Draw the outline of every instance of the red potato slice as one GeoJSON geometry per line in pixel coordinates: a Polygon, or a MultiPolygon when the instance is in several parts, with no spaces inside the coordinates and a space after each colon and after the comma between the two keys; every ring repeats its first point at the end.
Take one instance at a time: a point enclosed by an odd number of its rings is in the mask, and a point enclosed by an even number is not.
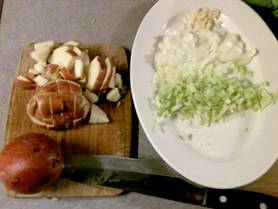
{"type": "Polygon", "coordinates": [[[33,82],[28,78],[24,76],[20,75],[19,75],[16,80],[16,84],[22,88],[22,89],[27,90],[31,90],[36,89],[36,84],[33,82]]]}
{"type": "Polygon", "coordinates": [[[116,69],[114,65],[112,68],[112,76],[109,83],[108,87],[112,89],[113,88],[115,87],[115,79],[116,69]]]}
{"type": "Polygon", "coordinates": [[[94,92],[99,92],[104,79],[106,74],[107,68],[105,62],[102,57],[96,56],[92,61],[89,67],[87,85],[86,83],[86,88],[91,91],[94,92]]]}
{"type": "Polygon", "coordinates": [[[84,78],[84,64],[82,60],[80,59],[76,59],[75,62],[74,71],[74,75],[75,77],[80,79],[84,78]]]}
{"type": "Polygon", "coordinates": [[[34,44],[34,49],[37,50],[38,48],[45,47],[49,47],[54,48],[56,44],[53,40],[48,40],[50,41],[39,42],[34,44]]]}
{"type": "Polygon", "coordinates": [[[88,51],[87,53],[85,49],[84,49],[79,56],[79,60],[80,58],[83,62],[85,67],[89,66],[90,64],[90,59],[88,53],[88,51]]]}
{"type": "Polygon", "coordinates": [[[61,46],[57,48],[53,51],[53,53],[60,52],[65,52],[73,48],[71,47],[73,46],[69,46],[67,45],[65,46],[61,46]]]}
{"type": "Polygon", "coordinates": [[[82,90],[79,84],[75,82],[67,80],[60,79],[58,80],[49,82],[43,86],[37,89],[36,93],[33,96],[29,101],[27,107],[27,113],[33,123],[50,129],[59,130],[69,129],[75,127],[85,120],[89,112],[91,105],[90,103],[83,94],[82,90]]]}
{"type": "Polygon", "coordinates": [[[34,83],[34,80],[37,75],[34,74],[30,72],[28,72],[26,76],[28,79],[34,83]]]}
{"type": "Polygon", "coordinates": [[[72,49],[68,50],[67,52],[74,57],[78,57],[78,54],[72,49]]]}
{"type": "Polygon", "coordinates": [[[115,87],[118,87],[116,88],[122,89],[123,87],[123,82],[121,74],[117,73],[115,75],[115,87]]]}
{"type": "Polygon", "coordinates": [[[118,102],[120,100],[121,96],[118,88],[114,88],[112,89],[107,93],[106,98],[108,101],[113,102],[118,102]]]}
{"type": "Polygon", "coordinates": [[[48,66],[47,64],[46,71],[47,74],[52,74],[56,72],[58,70],[59,66],[55,64],[49,64],[48,66]]]}
{"type": "Polygon", "coordinates": [[[60,71],[60,75],[61,75],[63,79],[67,80],[76,81],[80,80],[80,78],[76,78],[67,68],[62,68],[60,71]]]}
{"type": "Polygon", "coordinates": [[[94,104],[92,104],[91,109],[91,111],[89,121],[90,124],[107,123],[109,122],[109,117],[108,119],[107,115],[101,108],[94,104]]]}
{"type": "Polygon", "coordinates": [[[46,63],[44,62],[37,62],[33,67],[36,72],[40,73],[44,73],[46,69],[46,63]]]}
{"type": "Polygon", "coordinates": [[[76,127],[80,125],[82,123],[83,119],[81,118],[73,120],[73,126],[76,127]]]}
{"type": "Polygon", "coordinates": [[[81,84],[85,84],[87,81],[85,74],[84,77],[81,79],[77,81],[77,82],[81,84]]]}
{"type": "Polygon", "coordinates": [[[31,67],[28,71],[28,73],[35,75],[35,76],[41,74],[32,68],[31,67]]]}
{"type": "Polygon", "coordinates": [[[76,46],[74,47],[79,46],[79,42],[75,41],[69,41],[65,43],[62,45],[72,46],[76,46]]]}
{"type": "Polygon", "coordinates": [[[34,98],[30,98],[32,99],[28,102],[27,107],[27,114],[33,123],[34,123],[40,126],[45,126],[50,129],[55,128],[53,122],[52,124],[53,120],[51,119],[48,120],[51,122],[46,123],[48,122],[44,119],[43,121],[38,119],[38,118],[35,116],[40,115],[39,110],[37,107],[37,102],[34,98]]]}
{"type": "Polygon", "coordinates": [[[43,46],[39,48],[38,48],[30,53],[30,57],[35,60],[39,62],[46,62],[46,61],[50,54],[52,50],[52,48],[48,46],[43,46]]]}
{"type": "Polygon", "coordinates": [[[87,88],[83,93],[86,98],[92,103],[94,103],[98,102],[99,98],[100,97],[96,94],[92,92],[90,92],[87,88]]]}
{"type": "Polygon", "coordinates": [[[79,56],[82,54],[82,50],[79,48],[75,46],[74,46],[72,50],[79,56]]]}
{"type": "Polygon", "coordinates": [[[76,57],[74,53],[74,57],[69,51],[73,48],[67,48],[71,46],[63,46],[61,47],[56,49],[53,52],[48,60],[49,63],[51,64],[55,64],[61,66],[59,67],[64,67],[70,70],[72,70],[74,66],[74,62],[76,57]],[[62,47],[65,48],[66,49],[62,49],[62,47]],[[64,51],[65,50],[67,51],[64,51]]]}
{"type": "Polygon", "coordinates": [[[105,58],[105,63],[107,67],[106,75],[105,76],[101,86],[100,89],[101,92],[105,91],[108,87],[113,75],[113,69],[110,58],[108,57],[105,58]]]}
{"type": "Polygon", "coordinates": [[[43,76],[39,75],[34,78],[35,83],[39,86],[42,86],[48,82],[49,80],[43,76]]]}
{"type": "Polygon", "coordinates": [[[59,70],[59,66],[55,64],[51,64],[47,65],[44,75],[47,79],[51,80],[55,80],[60,78],[59,70]]]}

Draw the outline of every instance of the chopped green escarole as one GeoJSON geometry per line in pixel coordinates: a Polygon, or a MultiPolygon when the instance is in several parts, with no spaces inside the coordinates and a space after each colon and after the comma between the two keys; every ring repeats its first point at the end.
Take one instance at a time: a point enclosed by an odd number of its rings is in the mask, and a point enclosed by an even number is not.
{"type": "Polygon", "coordinates": [[[203,74],[193,73],[182,79],[176,81],[175,85],[172,84],[168,86],[166,82],[164,88],[158,88],[153,101],[153,107],[157,115],[163,117],[168,117],[182,119],[192,119],[197,121],[201,125],[210,125],[222,121],[226,121],[232,116],[243,112],[250,109],[254,111],[262,111],[268,106],[275,103],[277,100],[277,94],[273,94],[265,90],[269,83],[265,82],[255,84],[246,78],[244,80],[237,77],[228,77],[224,75],[203,74]]]}

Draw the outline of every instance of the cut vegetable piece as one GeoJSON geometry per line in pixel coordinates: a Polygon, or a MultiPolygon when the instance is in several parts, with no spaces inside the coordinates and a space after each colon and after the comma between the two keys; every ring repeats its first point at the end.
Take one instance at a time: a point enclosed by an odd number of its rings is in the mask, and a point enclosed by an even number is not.
{"type": "Polygon", "coordinates": [[[47,66],[45,72],[43,75],[49,80],[56,80],[60,78],[61,78],[59,72],[59,66],[55,64],[50,64],[48,65],[47,66]]]}
{"type": "Polygon", "coordinates": [[[36,88],[36,84],[26,77],[21,75],[19,75],[16,80],[17,85],[21,87],[22,89],[27,90],[31,90],[36,88]]]}
{"type": "Polygon", "coordinates": [[[31,74],[33,73],[28,72],[26,76],[26,77],[34,83],[34,80],[37,75],[31,74]]]}
{"type": "Polygon", "coordinates": [[[61,75],[63,79],[68,80],[75,81],[79,79],[75,78],[75,77],[68,69],[63,67],[64,68],[60,69],[60,75],[61,75]]]}
{"type": "Polygon", "coordinates": [[[90,124],[107,123],[109,122],[109,117],[108,119],[107,115],[101,108],[94,104],[92,104],[91,108],[91,112],[90,116],[89,121],[90,124]]]}
{"type": "Polygon", "coordinates": [[[75,41],[70,41],[63,44],[64,45],[77,46],[79,46],[79,43],[75,41]]]}
{"type": "Polygon", "coordinates": [[[110,82],[108,86],[110,88],[114,88],[115,86],[115,79],[116,69],[113,65],[112,70],[112,76],[110,82]]]}
{"type": "Polygon", "coordinates": [[[89,56],[87,52],[86,53],[84,49],[80,55],[79,56],[79,60],[80,58],[83,62],[85,67],[90,65],[90,60],[89,56]]]}
{"type": "Polygon", "coordinates": [[[31,58],[32,58],[37,61],[40,62],[46,62],[52,50],[52,48],[48,46],[43,46],[41,47],[40,47],[30,53],[31,58]]]}
{"type": "Polygon", "coordinates": [[[84,77],[81,79],[76,81],[79,83],[82,84],[86,84],[87,80],[85,74],[84,77]]]}
{"type": "Polygon", "coordinates": [[[83,94],[84,94],[84,95],[91,103],[95,103],[98,102],[99,98],[97,94],[94,93],[89,91],[89,90],[86,89],[83,94]]]}
{"type": "Polygon", "coordinates": [[[82,50],[81,49],[77,47],[73,47],[72,51],[73,50],[79,57],[82,53],[82,50]]]}
{"type": "Polygon", "coordinates": [[[100,88],[100,91],[105,91],[108,87],[113,74],[113,70],[111,62],[109,57],[107,57],[106,56],[105,61],[107,68],[106,74],[103,80],[102,84],[100,88]]]}
{"type": "Polygon", "coordinates": [[[76,59],[75,61],[74,72],[74,76],[79,79],[82,79],[84,76],[84,65],[81,59],[76,59]]]}
{"type": "Polygon", "coordinates": [[[34,49],[37,50],[38,48],[45,47],[51,47],[49,48],[53,49],[55,45],[55,42],[52,40],[48,40],[50,41],[39,42],[34,44],[34,49]]]}
{"type": "Polygon", "coordinates": [[[86,83],[86,88],[90,90],[90,91],[97,92],[99,91],[105,76],[107,70],[106,65],[102,57],[96,56],[92,61],[89,68],[87,84],[86,83]]]}
{"type": "Polygon", "coordinates": [[[120,100],[121,96],[118,88],[114,88],[112,89],[107,93],[106,98],[108,101],[113,102],[118,102],[120,100]]]}
{"type": "Polygon", "coordinates": [[[176,80],[174,84],[162,86],[157,90],[153,102],[153,107],[157,115],[163,117],[168,117],[182,119],[192,119],[199,124],[208,126],[215,123],[227,121],[233,116],[250,109],[254,111],[260,111],[269,105],[274,104],[277,100],[274,95],[268,92],[265,88],[267,84],[263,82],[258,84],[254,84],[247,79],[240,79],[236,77],[228,77],[224,75],[197,74],[192,73],[187,78],[176,80]]]}
{"type": "Polygon", "coordinates": [[[72,70],[74,66],[75,57],[67,51],[60,51],[54,50],[51,56],[48,61],[51,64],[56,64],[60,66],[60,67],[64,67],[70,70],[72,70]]]}
{"type": "Polygon", "coordinates": [[[37,71],[32,68],[31,67],[28,71],[28,73],[35,75],[39,75],[41,73],[37,71]]]}
{"type": "Polygon", "coordinates": [[[55,64],[48,64],[46,68],[46,73],[52,73],[50,74],[54,73],[59,70],[59,66],[55,64]]]}
{"type": "Polygon", "coordinates": [[[36,76],[34,80],[35,82],[38,86],[42,86],[48,82],[49,80],[43,76],[39,75],[37,77],[36,76]]]}
{"type": "Polygon", "coordinates": [[[44,73],[46,69],[46,62],[37,62],[33,67],[35,71],[37,71],[39,73],[44,73]]]}
{"type": "Polygon", "coordinates": [[[60,46],[53,51],[53,53],[56,52],[65,52],[72,49],[74,47],[70,46],[66,46],[62,45],[64,46],[60,46]]]}
{"type": "Polygon", "coordinates": [[[115,75],[115,86],[120,89],[124,88],[123,87],[123,82],[121,74],[117,73],[115,75]]]}

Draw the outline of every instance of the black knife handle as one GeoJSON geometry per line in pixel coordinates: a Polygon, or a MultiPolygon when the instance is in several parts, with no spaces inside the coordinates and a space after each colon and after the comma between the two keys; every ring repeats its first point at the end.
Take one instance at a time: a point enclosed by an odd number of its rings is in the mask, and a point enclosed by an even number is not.
{"type": "Polygon", "coordinates": [[[206,199],[206,203],[205,201],[204,206],[216,209],[270,209],[278,209],[278,198],[260,193],[248,191],[236,190],[220,190],[208,189],[207,192],[206,199]]]}

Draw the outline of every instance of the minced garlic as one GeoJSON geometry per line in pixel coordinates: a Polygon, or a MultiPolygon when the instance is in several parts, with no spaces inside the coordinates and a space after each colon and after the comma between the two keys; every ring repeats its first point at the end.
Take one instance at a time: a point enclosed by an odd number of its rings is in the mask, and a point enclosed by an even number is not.
{"type": "Polygon", "coordinates": [[[198,8],[200,9],[193,10],[188,14],[185,21],[186,21],[186,25],[187,29],[197,30],[204,29],[212,29],[220,15],[220,11],[218,10],[214,10],[207,8],[198,8]]]}

